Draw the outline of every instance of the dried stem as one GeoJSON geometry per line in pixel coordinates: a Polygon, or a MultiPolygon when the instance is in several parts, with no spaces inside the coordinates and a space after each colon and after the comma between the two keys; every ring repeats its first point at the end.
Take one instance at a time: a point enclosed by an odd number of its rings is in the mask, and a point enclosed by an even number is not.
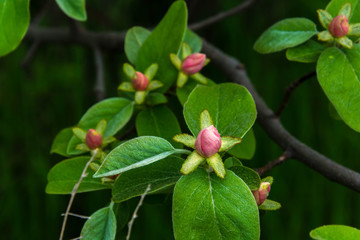
{"type": "Polygon", "coordinates": [[[64,218],[62,227],[59,240],[62,240],[64,235],[67,219],[69,215],[71,207],[75,197],[77,191],[82,181],[87,175],[87,173],[86,172],[90,164],[95,158],[98,152],[98,149],[95,149],[90,159],[86,164],[80,177],[78,181],[74,186],[73,190],[72,190],[70,199],[68,204],[67,209],[64,215],[64,218]]]}
{"type": "Polygon", "coordinates": [[[254,170],[257,171],[260,176],[261,176],[265,173],[269,171],[276,166],[277,166],[281,164],[286,160],[290,158],[291,158],[291,152],[289,151],[285,151],[280,157],[275,160],[268,163],[264,166],[260,168],[254,170]]]}
{"type": "MultiPolygon", "coordinates": [[[[83,219],[91,219],[89,218],[91,217],[82,215],[69,212],[68,215],[71,216],[77,217],[83,219]]],[[[61,214],[61,216],[65,216],[65,212],[64,214],[61,214]]]]}
{"type": "Polygon", "coordinates": [[[139,202],[136,208],[135,209],[131,219],[128,224],[128,233],[126,237],[126,240],[129,240],[130,238],[132,227],[134,222],[137,217],[137,213],[139,209],[143,203],[143,201],[148,192],[151,190],[151,184],[149,184],[146,189],[144,193],[142,194],[139,202]]]}
{"type": "Polygon", "coordinates": [[[314,70],[313,72],[306,74],[301,77],[291,84],[286,90],[286,92],[281,104],[275,114],[278,118],[279,117],[286,106],[294,90],[300,85],[307,80],[315,76],[316,76],[316,72],[314,70]]]}

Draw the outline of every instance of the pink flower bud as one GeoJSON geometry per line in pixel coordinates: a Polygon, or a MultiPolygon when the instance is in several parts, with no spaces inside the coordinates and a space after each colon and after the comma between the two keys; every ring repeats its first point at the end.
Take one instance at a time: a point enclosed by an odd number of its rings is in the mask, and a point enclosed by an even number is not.
{"type": "Polygon", "coordinates": [[[89,129],[86,136],[86,142],[87,146],[91,149],[95,149],[101,147],[102,143],[102,138],[101,134],[94,129],[89,129]]]}
{"type": "Polygon", "coordinates": [[[253,194],[257,204],[259,206],[266,200],[269,194],[271,188],[271,184],[268,182],[262,182],[258,190],[252,191],[253,194]]]}
{"type": "Polygon", "coordinates": [[[217,129],[212,125],[208,127],[201,130],[197,136],[195,143],[195,148],[197,152],[201,155],[205,157],[209,157],[213,155],[218,152],[221,146],[221,139],[217,129]]]}
{"type": "Polygon", "coordinates": [[[206,59],[206,55],[205,54],[197,53],[193,53],[184,59],[182,64],[181,68],[184,73],[188,75],[192,75],[199,72],[203,67],[205,63],[206,59]]]}
{"type": "Polygon", "coordinates": [[[331,34],[335,37],[342,37],[347,35],[349,30],[349,23],[347,18],[343,15],[340,15],[333,18],[329,25],[329,30],[331,34]]]}
{"type": "Polygon", "coordinates": [[[145,75],[143,73],[136,71],[135,76],[132,80],[132,84],[134,88],[138,91],[142,91],[146,90],[146,89],[148,85],[149,81],[145,75]]]}

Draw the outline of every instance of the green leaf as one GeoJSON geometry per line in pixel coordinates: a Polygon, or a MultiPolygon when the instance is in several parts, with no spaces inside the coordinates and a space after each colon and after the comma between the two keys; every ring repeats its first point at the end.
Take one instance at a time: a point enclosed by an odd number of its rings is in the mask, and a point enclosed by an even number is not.
{"type": "Polygon", "coordinates": [[[183,146],[179,143],[174,141],[173,138],[176,135],[181,133],[181,129],[176,117],[173,113],[168,107],[164,106],[157,106],[152,108],[146,109],[139,113],[136,119],[136,129],[139,136],[156,136],[161,137],[165,139],[170,142],[173,146],[177,148],[181,148],[183,146]]]}
{"type": "Polygon", "coordinates": [[[310,40],[305,43],[295,47],[287,49],[286,54],[287,59],[291,61],[301,62],[305,63],[309,63],[316,62],[320,55],[325,49],[325,47],[317,42],[313,40],[310,40]]]}
{"type": "Polygon", "coordinates": [[[85,6],[85,0],[56,0],[56,2],[63,12],[69,17],[79,21],[85,21],[87,20],[87,16],[85,6]]]}
{"type": "Polygon", "coordinates": [[[257,172],[247,167],[243,166],[235,166],[230,169],[232,171],[244,181],[248,186],[251,190],[255,190],[259,189],[261,181],[260,177],[257,172]]]}
{"type": "Polygon", "coordinates": [[[85,129],[95,128],[99,121],[103,119],[107,120],[107,125],[106,130],[103,137],[112,136],[125,126],[125,125],[130,119],[132,115],[133,111],[133,104],[130,100],[122,98],[109,98],[98,103],[92,106],[83,116],[80,120],[78,126],[85,129]]]}
{"type": "Polygon", "coordinates": [[[210,173],[199,167],[194,173],[181,177],[175,186],[173,198],[173,222],[175,239],[179,240],[198,239],[217,240],[228,239],[251,240],[258,240],[260,236],[258,207],[251,192],[245,183],[231,171],[227,171],[225,179],[223,180],[219,178],[214,173],[210,173]]]}
{"type": "Polygon", "coordinates": [[[73,136],[72,128],[70,127],[62,130],[57,134],[52,144],[51,148],[50,153],[56,153],[63,156],[67,157],[69,156],[67,153],[67,147],[70,140],[73,136]]]}
{"type": "Polygon", "coordinates": [[[273,200],[266,199],[259,207],[260,210],[270,211],[274,211],[279,209],[281,208],[281,204],[275,201],[271,201],[273,200]]]}
{"type": "Polygon", "coordinates": [[[202,48],[202,41],[200,37],[195,33],[192,31],[188,29],[187,29],[185,33],[184,40],[184,42],[188,43],[191,48],[193,53],[198,52],[200,52],[202,48]]]}
{"type": "Polygon", "coordinates": [[[305,42],[317,33],[316,26],[311,20],[304,18],[291,18],[280,21],[273,25],[263,33],[255,43],[254,48],[257,52],[264,54],[268,53],[277,52],[283,50],[287,48],[293,47],[305,42]]]}
{"type": "Polygon", "coordinates": [[[167,103],[167,99],[165,95],[161,93],[156,93],[157,92],[153,93],[150,93],[147,95],[146,102],[149,106],[155,106],[161,104],[167,103]]]}
{"type": "Polygon", "coordinates": [[[112,209],[112,207],[106,207],[97,211],[93,214],[90,217],[85,223],[83,228],[81,232],[81,239],[86,240],[114,240],[115,238],[117,225],[116,227],[116,218],[114,213],[112,209]]]}
{"type": "MultiPolygon", "coordinates": [[[[190,94],[199,83],[195,81],[189,80],[191,81],[187,81],[187,82],[183,87],[179,88],[176,89],[176,93],[179,100],[182,105],[187,101],[188,97],[190,94]]],[[[211,86],[215,85],[215,83],[209,79],[208,78],[208,82],[207,86],[211,86]]]]}
{"type": "Polygon", "coordinates": [[[30,19],[29,6],[29,0],[1,0],[0,3],[0,56],[3,56],[11,52],[16,49],[25,35],[29,26],[30,19]]]}
{"type": "Polygon", "coordinates": [[[119,176],[115,182],[112,192],[113,197],[112,200],[116,202],[121,202],[129,199],[134,197],[142,195],[149,184],[151,184],[151,189],[148,193],[155,193],[161,190],[169,187],[175,185],[175,184],[181,176],[180,170],[183,160],[179,157],[174,156],[170,156],[165,159],[146,166],[128,171],[123,173],[119,176]]]}
{"type": "MultiPolygon", "coordinates": [[[[73,158],[62,161],[54,166],[48,173],[48,183],[46,187],[46,193],[51,194],[69,194],[73,191],[74,186],[78,181],[86,164],[90,159],[90,157],[76,157],[78,158],[73,158]]],[[[83,179],[77,191],[78,193],[83,192],[95,191],[105,189],[111,188],[111,184],[103,184],[100,179],[92,178],[93,172],[89,167],[87,171],[88,176],[83,179]]]]}
{"type": "Polygon", "coordinates": [[[256,110],[254,100],[246,88],[240,85],[231,83],[224,83],[226,84],[221,84],[210,87],[198,85],[189,96],[187,101],[184,105],[184,115],[187,125],[195,137],[200,131],[199,121],[200,113],[205,109],[207,109],[212,117],[214,124],[221,136],[230,136],[242,138],[252,126],[256,118],[256,110]]]}
{"type": "Polygon", "coordinates": [[[230,168],[234,166],[243,166],[243,165],[239,159],[232,157],[230,157],[226,159],[224,163],[224,165],[226,168],[230,168]]]}
{"type": "Polygon", "coordinates": [[[175,80],[178,71],[173,67],[169,57],[170,53],[178,54],[185,32],[187,23],[187,9],[184,1],[175,1],[169,9],[167,13],[161,21],[148,37],[140,48],[136,62],[137,69],[142,72],[153,63],[159,63],[159,70],[156,77],[163,82],[164,86],[160,88],[160,92],[165,92],[172,84],[175,80]]]}
{"type": "Polygon", "coordinates": [[[253,130],[251,128],[250,131],[247,132],[241,143],[234,146],[234,147],[227,151],[230,155],[234,156],[241,159],[248,159],[246,160],[252,159],[255,153],[256,147],[256,141],[253,130]]]}
{"type": "Polygon", "coordinates": [[[360,66],[360,46],[356,44],[352,50],[340,50],[339,48],[333,47],[326,49],[321,55],[317,64],[317,72],[318,80],[325,93],[341,117],[347,125],[356,131],[360,132],[360,66]]]}
{"type": "Polygon", "coordinates": [[[337,16],[340,10],[346,3],[350,3],[351,5],[351,13],[349,18],[348,19],[350,23],[356,23],[360,22],[360,0],[333,0],[327,5],[326,9],[333,17],[337,16]]]}
{"type": "Polygon", "coordinates": [[[360,230],[352,227],[341,225],[326,225],[317,228],[311,231],[310,234],[311,238],[315,239],[316,240],[351,240],[360,239],[360,230]]]}
{"type": "Polygon", "coordinates": [[[128,59],[132,64],[136,64],[136,62],[139,50],[140,49],[142,45],[151,33],[149,30],[142,27],[134,27],[130,29],[129,29],[127,33],[126,33],[124,50],[126,55],[128,59]]]}
{"type": "Polygon", "coordinates": [[[102,177],[115,175],[124,172],[137,168],[145,166],[165,158],[173,154],[190,153],[189,151],[180,149],[175,149],[169,142],[164,139],[159,137],[149,136],[145,136],[141,137],[135,138],[123,143],[114,149],[109,153],[100,167],[100,169],[95,173],[94,177],[102,177]]]}

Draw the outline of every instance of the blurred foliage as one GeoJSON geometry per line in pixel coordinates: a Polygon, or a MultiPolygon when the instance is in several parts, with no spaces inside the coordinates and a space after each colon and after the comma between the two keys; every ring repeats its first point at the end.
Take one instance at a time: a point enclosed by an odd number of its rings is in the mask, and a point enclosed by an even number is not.
{"type": "MultiPolygon", "coordinates": [[[[81,116],[95,101],[93,90],[95,78],[94,56],[91,50],[82,46],[42,44],[33,60],[25,69],[19,66],[31,47],[31,42],[25,40],[20,47],[10,55],[0,59],[0,181],[0,230],[2,239],[58,239],[62,220],[61,214],[65,211],[69,196],[45,195],[46,172],[62,158],[49,154],[51,143],[57,132],[78,122],[81,116]]],[[[267,213],[261,217],[261,239],[292,240],[309,239],[309,230],[325,224],[342,224],[360,228],[360,220],[356,213],[360,212],[360,194],[330,181],[296,160],[289,160],[268,173],[275,177],[270,198],[283,204],[281,210],[267,213]]],[[[328,1],[322,0],[317,1],[303,0],[294,1],[282,0],[259,0],[250,10],[198,31],[200,35],[226,52],[242,61],[257,89],[271,108],[276,109],[281,101],[286,87],[293,81],[314,69],[315,64],[302,64],[286,61],[284,52],[270,55],[258,55],[252,48],[254,42],[263,31],[277,21],[290,17],[306,17],[317,23],[316,9],[324,8],[328,1]]],[[[359,149],[360,135],[349,128],[341,121],[333,119],[329,112],[329,103],[316,80],[312,78],[299,87],[293,95],[281,118],[284,125],[292,134],[308,145],[339,163],[360,172],[359,149]]],[[[123,31],[135,25],[152,27],[159,21],[170,5],[169,1],[161,0],[154,2],[135,0],[87,1],[88,21],[84,23],[87,29],[97,31],[123,31]]],[[[140,210],[133,229],[132,239],[172,239],[171,214],[171,197],[149,196],[140,210]],[[167,205],[158,205],[165,201],[167,205]]],[[[188,0],[190,24],[220,11],[229,9],[240,3],[236,0],[188,0]]],[[[244,163],[251,167],[258,167],[282,155],[281,149],[271,141],[259,126],[255,124],[255,134],[257,141],[257,150],[253,160],[244,163]]],[[[123,52],[104,51],[107,97],[116,96],[116,89],[121,77],[121,67],[126,58],[123,52]]],[[[72,212],[89,215],[108,203],[110,191],[77,194],[72,212]]],[[[51,26],[68,25],[69,21],[54,3],[50,11],[41,22],[40,26],[51,26]]],[[[78,236],[84,220],[70,217],[66,231],[66,238],[73,238],[78,236]]],[[[225,77],[211,63],[204,74],[217,81],[226,81],[225,77]]],[[[31,1],[31,16],[36,16],[47,1],[31,1]]],[[[129,202],[130,214],[135,207],[138,199],[129,202]]]]}

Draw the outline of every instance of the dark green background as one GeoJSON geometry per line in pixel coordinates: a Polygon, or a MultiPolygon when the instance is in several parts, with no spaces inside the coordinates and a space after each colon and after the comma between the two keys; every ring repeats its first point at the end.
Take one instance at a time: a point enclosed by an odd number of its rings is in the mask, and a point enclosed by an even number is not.
{"type": "MultiPolygon", "coordinates": [[[[16,51],[0,60],[0,239],[58,239],[62,220],[60,214],[65,211],[69,196],[45,195],[46,174],[52,166],[63,158],[49,154],[51,143],[57,132],[64,128],[75,124],[88,107],[95,103],[93,88],[96,75],[93,52],[85,46],[42,44],[30,65],[26,69],[19,67],[30,48],[32,42],[25,40],[16,51]]],[[[286,87],[293,81],[304,74],[314,70],[315,65],[286,62],[284,52],[270,55],[260,55],[253,51],[252,46],[258,36],[268,27],[279,20],[291,17],[307,17],[317,22],[316,9],[325,7],[328,1],[296,0],[259,0],[257,4],[243,13],[206,28],[197,33],[231,55],[235,56],[243,62],[255,86],[271,108],[275,110],[280,103],[286,87]]],[[[312,229],[325,224],[343,224],[359,227],[360,195],[327,179],[295,160],[290,160],[268,173],[276,178],[269,197],[283,204],[282,210],[275,212],[269,212],[262,216],[262,239],[281,240],[309,239],[308,232],[312,229]]],[[[292,134],[311,147],[349,168],[360,171],[360,134],[354,132],[341,122],[329,116],[329,103],[314,77],[296,90],[282,116],[282,122],[292,134]]],[[[159,21],[172,1],[107,0],[101,1],[87,0],[88,21],[84,24],[88,30],[123,31],[135,25],[152,27],[159,21]]],[[[162,200],[150,197],[140,211],[134,227],[132,239],[172,239],[170,204],[164,205],[154,204],[162,200]]],[[[188,2],[190,13],[189,21],[194,22],[235,6],[242,1],[232,0],[193,0],[188,2]]],[[[117,86],[120,81],[122,64],[125,60],[123,52],[104,51],[107,97],[115,96],[117,86]]],[[[257,140],[257,150],[253,161],[244,163],[252,167],[259,167],[281,155],[281,150],[267,137],[259,126],[255,124],[255,132],[257,140]]],[[[105,192],[78,194],[72,209],[76,213],[88,215],[107,204],[111,193],[105,192]]],[[[67,26],[69,21],[54,4],[49,12],[41,22],[40,26],[67,26]]],[[[77,237],[84,221],[70,216],[66,233],[67,239],[77,237]]],[[[226,81],[223,75],[210,64],[204,73],[216,81],[226,81]]],[[[36,16],[46,1],[31,1],[32,16],[36,16]]],[[[137,199],[129,205],[136,205],[137,199]]]]}

